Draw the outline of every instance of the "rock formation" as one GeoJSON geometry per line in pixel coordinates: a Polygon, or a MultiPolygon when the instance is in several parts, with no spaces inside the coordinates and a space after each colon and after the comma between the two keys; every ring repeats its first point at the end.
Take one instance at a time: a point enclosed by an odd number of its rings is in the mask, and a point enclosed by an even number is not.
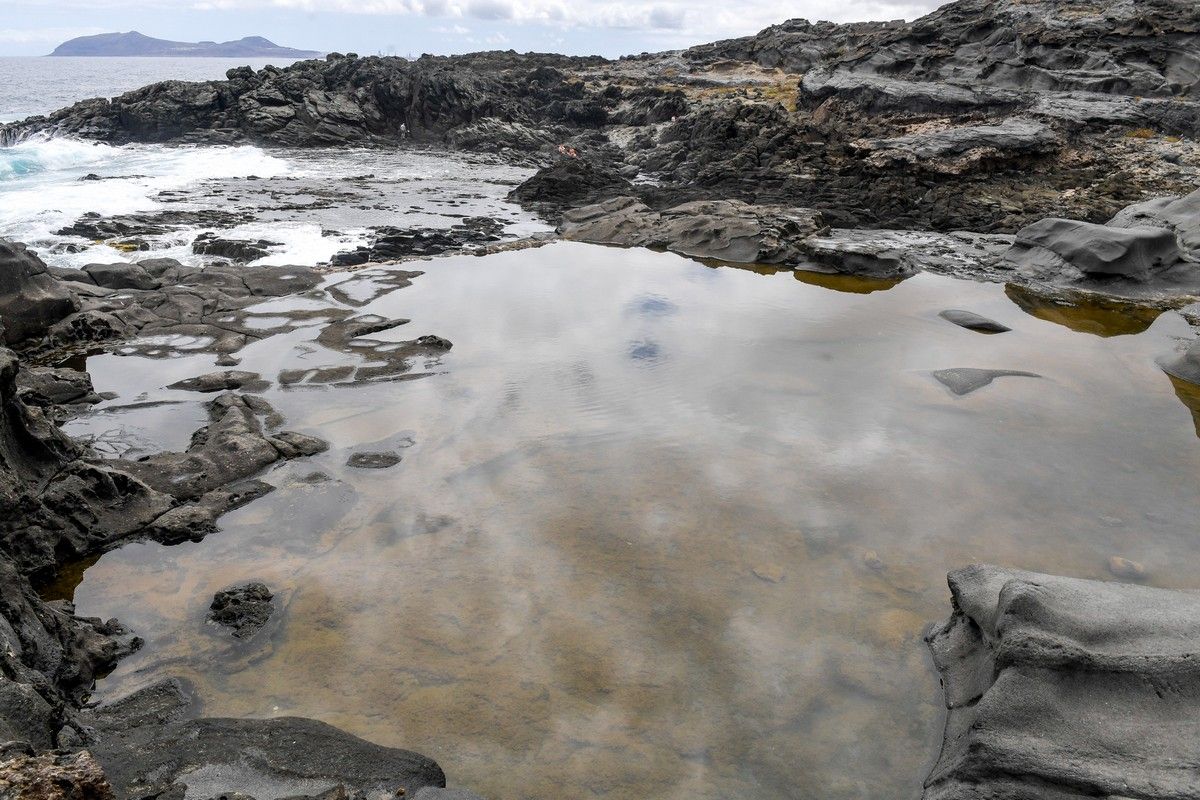
{"type": "Polygon", "coordinates": [[[1073,579],[979,565],[949,575],[954,610],[949,620],[927,637],[942,680],[948,712],[942,752],[926,782],[925,800],[969,798],[1182,798],[1200,795],[1200,774],[1193,747],[1200,736],[1200,595],[1122,584],[1073,579]]]}

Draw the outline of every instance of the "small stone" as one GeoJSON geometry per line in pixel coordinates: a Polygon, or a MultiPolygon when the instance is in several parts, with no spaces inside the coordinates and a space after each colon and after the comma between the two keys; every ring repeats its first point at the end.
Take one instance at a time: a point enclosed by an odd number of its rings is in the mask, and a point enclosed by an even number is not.
{"type": "Polygon", "coordinates": [[[394,452],[360,452],[351,455],[346,462],[348,466],[363,469],[385,469],[397,465],[402,461],[402,457],[394,452]]]}
{"type": "Polygon", "coordinates": [[[1012,331],[1012,329],[1000,323],[970,311],[955,309],[950,309],[940,312],[939,316],[965,329],[987,334],[995,334],[1012,331]]]}
{"type": "Polygon", "coordinates": [[[1119,556],[1113,556],[1108,559],[1107,566],[1108,571],[1114,576],[1121,579],[1138,581],[1145,580],[1147,576],[1146,568],[1141,563],[1119,556]]]}
{"type": "Polygon", "coordinates": [[[754,576],[766,582],[774,584],[780,583],[784,579],[785,574],[782,568],[775,564],[760,564],[751,568],[751,571],[754,576]]]}

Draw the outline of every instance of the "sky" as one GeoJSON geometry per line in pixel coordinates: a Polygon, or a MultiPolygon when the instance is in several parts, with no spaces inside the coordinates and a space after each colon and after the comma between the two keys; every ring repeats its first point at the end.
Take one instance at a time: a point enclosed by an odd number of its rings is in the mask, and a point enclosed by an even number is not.
{"type": "Polygon", "coordinates": [[[0,0],[0,56],[44,55],[64,40],[83,35],[134,30],[153,37],[183,41],[222,41],[261,34],[281,45],[314,50],[400,55],[447,54],[496,49],[612,56],[664,50],[754,33],[771,24],[796,17],[837,21],[912,19],[936,8],[942,0],[595,0],[0,0]]]}

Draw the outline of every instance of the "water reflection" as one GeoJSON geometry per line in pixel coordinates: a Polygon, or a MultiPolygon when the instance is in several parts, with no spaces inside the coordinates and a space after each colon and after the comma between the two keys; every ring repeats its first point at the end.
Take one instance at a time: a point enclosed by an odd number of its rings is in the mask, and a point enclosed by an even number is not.
{"type": "Polygon", "coordinates": [[[1163,312],[1163,309],[1081,293],[1040,291],[1034,288],[1009,284],[1005,286],[1005,294],[1024,311],[1032,316],[1063,326],[1071,330],[1103,337],[1134,335],[1145,332],[1163,312]]]}
{"type": "MultiPolygon", "coordinates": [[[[440,760],[453,782],[498,798],[914,798],[940,738],[940,696],[920,639],[924,624],[946,616],[945,571],[973,560],[1099,578],[1115,552],[1147,565],[1152,584],[1191,587],[1200,445],[1154,361],[1184,321],[1168,318],[1141,335],[1105,340],[1025,317],[999,287],[921,275],[872,294],[825,290],[848,285],[701,265],[669,254],[558,244],[535,250],[429,262],[413,286],[376,299],[359,312],[413,319],[409,327],[453,340],[437,375],[420,381],[268,395],[293,428],[326,437],[330,452],[271,472],[278,491],[223,518],[221,534],[173,548],[139,544],[107,555],[87,571],[75,595],[82,614],[120,617],[148,641],[102,685],[109,696],[172,673],[195,681],[211,715],[313,715],[378,742],[417,749],[440,760]],[[284,611],[270,635],[235,650],[202,621],[213,592],[250,578],[265,581],[282,599],[284,611]],[[986,391],[954,398],[928,375],[954,366],[1023,368],[1047,376],[1043,381],[998,381],[986,391]],[[412,442],[399,466],[376,472],[345,467],[348,453],[401,439],[412,442]],[[1003,337],[982,337],[938,319],[939,310],[964,306],[1017,329],[1003,337]]],[[[91,362],[98,389],[133,395],[204,370],[197,364],[102,357],[91,362]]],[[[327,357],[309,329],[248,346],[241,368],[270,375],[327,357]]]]}

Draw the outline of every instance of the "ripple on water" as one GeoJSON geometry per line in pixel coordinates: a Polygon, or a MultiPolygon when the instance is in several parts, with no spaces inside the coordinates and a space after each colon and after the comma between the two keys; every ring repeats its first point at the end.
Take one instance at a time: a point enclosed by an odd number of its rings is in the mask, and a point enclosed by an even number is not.
{"type": "MultiPolygon", "coordinates": [[[[975,560],[1100,579],[1112,554],[1142,562],[1157,585],[1197,588],[1192,571],[1200,446],[1189,409],[1153,361],[1189,330],[1179,315],[1165,314],[1140,333],[1107,338],[1080,331],[1060,316],[1029,315],[999,287],[923,275],[888,287],[701,265],[670,255],[560,243],[532,251],[433,261],[412,286],[379,297],[354,312],[406,319],[413,334],[435,333],[454,342],[434,377],[414,382],[268,395],[293,428],[329,439],[330,452],[270,473],[278,491],[223,518],[219,534],[174,548],[137,544],[106,555],[84,573],[74,595],[82,614],[120,617],[148,641],[100,685],[107,697],[171,673],[197,682],[210,715],[313,715],[375,741],[425,752],[442,762],[452,781],[488,796],[646,798],[915,797],[940,740],[941,699],[921,641],[923,626],[947,613],[946,570],[975,560]],[[213,592],[245,580],[264,580],[279,597],[283,620],[266,640],[235,646],[202,624],[213,592]],[[960,398],[943,389],[931,372],[961,366],[1036,371],[1044,380],[1001,380],[960,398]],[[1001,337],[982,337],[936,317],[945,308],[967,308],[1015,329],[1001,337]],[[345,466],[349,454],[405,442],[402,463],[369,476],[345,466]]],[[[299,329],[245,349],[241,368],[271,376],[311,361],[315,331],[299,329]]],[[[117,374],[96,370],[97,388],[131,396],[163,385],[162,363],[128,357],[117,374]]]]}

